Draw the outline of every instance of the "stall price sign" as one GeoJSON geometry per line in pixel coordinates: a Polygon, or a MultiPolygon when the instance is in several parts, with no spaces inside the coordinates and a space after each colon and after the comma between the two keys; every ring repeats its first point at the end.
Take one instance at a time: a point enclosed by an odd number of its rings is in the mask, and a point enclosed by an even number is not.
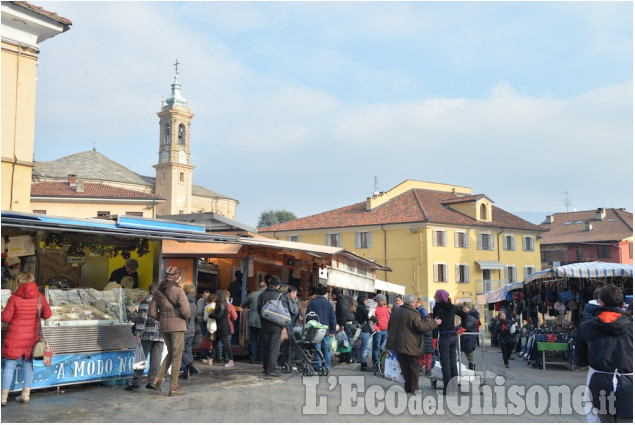
{"type": "Polygon", "coordinates": [[[9,240],[6,244],[5,249],[9,257],[14,257],[31,256],[35,254],[35,248],[33,243],[29,235],[23,235],[10,237],[9,236],[9,240]]]}

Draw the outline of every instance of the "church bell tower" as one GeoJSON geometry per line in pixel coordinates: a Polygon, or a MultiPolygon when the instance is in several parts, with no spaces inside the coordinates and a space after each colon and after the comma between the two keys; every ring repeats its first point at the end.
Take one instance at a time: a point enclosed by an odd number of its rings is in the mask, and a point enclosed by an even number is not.
{"type": "Polygon", "coordinates": [[[192,172],[195,167],[190,164],[190,122],[194,115],[191,113],[189,100],[185,100],[181,94],[181,86],[179,82],[178,59],[175,64],[175,72],[174,81],[171,86],[171,95],[166,99],[162,99],[162,107],[158,113],[160,130],[159,141],[158,163],[153,166],[156,170],[155,194],[165,198],[165,202],[157,206],[157,215],[187,214],[191,212],[192,196],[192,172]]]}

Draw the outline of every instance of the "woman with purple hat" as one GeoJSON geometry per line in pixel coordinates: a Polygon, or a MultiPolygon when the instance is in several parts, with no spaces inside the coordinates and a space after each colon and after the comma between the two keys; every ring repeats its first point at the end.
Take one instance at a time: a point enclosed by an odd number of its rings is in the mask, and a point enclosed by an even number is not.
{"type": "MultiPolygon", "coordinates": [[[[433,332],[438,333],[438,346],[440,361],[442,369],[444,386],[443,393],[445,395],[451,380],[458,375],[457,360],[457,349],[458,345],[457,334],[454,323],[455,315],[461,317],[461,327],[465,328],[466,324],[466,315],[463,311],[462,307],[455,307],[451,302],[449,294],[446,290],[440,289],[436,291],[434,298],[435,302],[432,314],[433,318],[442,320],[441,325],[433,332]]],[[[451,387],[450,392],[456,392],[457,388],[451,387]]]]}

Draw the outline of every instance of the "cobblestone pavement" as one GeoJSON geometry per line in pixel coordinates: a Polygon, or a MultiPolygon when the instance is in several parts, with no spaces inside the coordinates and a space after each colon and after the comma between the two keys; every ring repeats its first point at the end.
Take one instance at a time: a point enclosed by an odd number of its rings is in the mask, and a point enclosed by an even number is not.
{"type": "MultiPolygon", "coordinates": [[[[369,373],[358,372],[359,364],[336,364],[328,377],[303,378],[300,373],[282,374],[280,378],[266,378],[261,375],[261,366],[237,360],[235,368],[226,368],[222,365],[207,366],[197,361],[201,373],[180,382],[188,394],[180,397],[167,397],[167,381],[162,395],[144,388],[133,392],[124,391],[123,386],[106,386],[90,384],[35,391],[29,404],[17,403],[13,393],[7,406],[2,408],[2,423],[73,423],[114,422],[197,423],[220,422],[431,422],[585,422],[585,417],[574,410],[571,414],[550,411],[545,407],[548,400],[546,392],[536,391],[532,392],[533,408],[503,414],[479,413],[476,407],[480,403],[497,407],[492,401],[496,397],[496,391],[488,391],[504,378],[504,385],[497,387],[502,391],[511,385],[533,386],[562,385],[572,388],[584,384],[587,373],[570,371],[565,366],[553,365],[546,370],[529,368],[522,360],[511,360],[509,369],[503,368],[501,354],[494,348],[486,347],[484,356],[488,379],[482,395],[476,389],[461,394],[461,398],[454,396],[443,397],[432,388],[428,379],[422,377],[420,381],[421,395],[408,406],[406,396],[395,383],[369,373]],[[341,396],[351,393],[345,383],[350,381],[351,377],[363,378],[363,386],[357,393],[357,402],[347,402],[351,398],[341,396]],[[469,400],[468,411],[463,415],[449,408],[447,403],[469,400]],[[382,392],[389,388],[388,394],[401,393],[403,404],[386,402],[382,392]],[[431,412],[430,404],[444,404],[443,412],[431,412]],[[429,404],[424,410],[421,401],[429,404]]],[[[550,408],[566,407],[567,403],[560,400],[551,403],[550,408]]],[[[478,352],[477,364],[482,363],[483,356],[478,352]]]]}

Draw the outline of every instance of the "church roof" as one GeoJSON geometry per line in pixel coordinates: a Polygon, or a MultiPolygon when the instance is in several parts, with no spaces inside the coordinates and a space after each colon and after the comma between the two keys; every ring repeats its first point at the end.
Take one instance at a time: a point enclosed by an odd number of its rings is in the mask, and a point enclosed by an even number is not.
{"type": "MultiPolygon", "coordinates": [[[[58,179],[66,181],[69,174],[76,174],[79,179],[105,181],[142,185],[154,189],[156,178],[154,177],[140,175],[100,153],[93,149],[92,150],[69,155],[58,159],[46,162],[36,161],[33,170],[33,179],[35,183],[42,179],[58,179]]],[[[192,195],[200,197],[233,199],[198,185],[192,185],[192,195]]]]}
{"type": "Polygon", "coordinates": [[[149,193],[119,188],[102,184],[88,183],[72,186],[67,182],[43,182],[39,183],[35,183],[31,185],[31,198],[84,198],[115,199],[140,200],[161,200],[164,198],[149,193]]]}

